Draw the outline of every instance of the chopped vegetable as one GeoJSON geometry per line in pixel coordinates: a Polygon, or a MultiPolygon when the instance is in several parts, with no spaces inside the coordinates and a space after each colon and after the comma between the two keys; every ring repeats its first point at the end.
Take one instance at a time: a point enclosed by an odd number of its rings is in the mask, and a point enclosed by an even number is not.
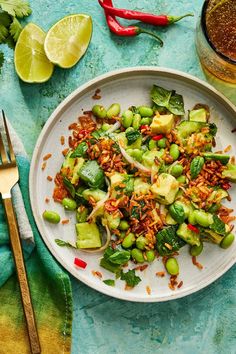
{"type": "Polygon", "coordinates": [[[79,267],[85,269],[87,267],[87,263],[81,259],[77,258],[74,258],[74,264],[79,267]]]}
{"type": "Polygon", "coordinates": [[[135,270],[129,270],[129,271],[125,273],[122,270],[121,275],[121,280],[124,280],[128,286],[133,287],[137,285],[138,285],[141,280],[141,278],[140,277],[135,275],[135,270]]]}

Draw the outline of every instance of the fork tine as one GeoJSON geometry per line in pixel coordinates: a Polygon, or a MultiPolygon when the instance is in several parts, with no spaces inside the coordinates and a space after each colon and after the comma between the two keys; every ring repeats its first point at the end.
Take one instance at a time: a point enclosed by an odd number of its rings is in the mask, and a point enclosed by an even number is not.
{"type": "Polygon", "coordinates": [[[4,164],[8,163],[8,161],[5,149],[2,138],[1,131],[0,133],[0,153],[2,161],[3,165],[4,164]]]}
{"type": "Polygon", "coordinates": [[[15,156],[11,141],[7,125],[5,114],[3,110],[2,109],[2,114],[5,128],[8,144],[9,150],[11,161],[12,163],[16,162],[15,156]]]}

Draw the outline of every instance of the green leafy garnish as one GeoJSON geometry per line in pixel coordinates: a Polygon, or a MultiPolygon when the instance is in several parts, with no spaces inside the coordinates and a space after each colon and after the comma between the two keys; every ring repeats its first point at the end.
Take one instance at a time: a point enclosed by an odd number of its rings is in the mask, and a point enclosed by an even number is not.
{"type": "Polygon", "coordinates": [[[141,133],[139,131],[135,130],[131,131],[126,132],[126,137],[128,141],[128,145],[130,145],[136,141],[141,135],[141,133]]]}
{"type": "Polygon", "coordinates": [[[120,251],[118,250],[108,257],[108,259],[109,261],[115,264],[123,265],[127,263],[130,259],[130,252],[128,251],[120,251]]]}
{"type": "Polygon", "coordinates": [[[1,9],[9,14],[9,15],[14,16],[21,18],[22,18],[25,16],[29,16],[31,13],[31,9],[29,3],[23,0],[0,0],[0,8],[3,8],[1,9]]]}
{"type": "Polygon", "coordinates": [[[13,21],[10,26],[10,33],[15,42],[17,42],[19,36],[21,31],[22,31],[22,27],[19,21],[15,18],[14,17],[13,21]]]}
{"type": "Polygon", "coordinates": [[[88,146],[86,142],[83,142],[79,144],[70,156],[71,158],[84,157],[86,156],[86,151],[88,150],[88,146]]]}
{"type": "Polygon", "coordinates": [[[133,287],[137,285],[138,285],[141,280],[141,278],[140,277],[135,275],[135,270],[133,269],[134,270],[129,270],[129,271],[125,273],[122,270],[121,273],[121,280],[124,280],[128,286],[133,287]]]}
{"type": "Polygon", "coordinates": [[[73,198],[75,197],[75,189],[71,182],[65,177],[63,179],[63,183],[66,188],[73,198]]]}
{"type": "Polygon", "coordinates": [[[209,133],[213,136],[215,136],[217,132],[217,125],[216,127],[215,123],[210,123],[209,126],[209,133]]]}
{"type": "Polygon", "coordinates": [[[176,233],[178,226],[169,226],[162,230],[157,233],[156,238],[156,246],[158,253],[162,256],[168,255],[173,253],[173,252],[177,251],[186,244],[176,233]],[[171,245],[171,249],[167,248],[165,244],[171,245]]]}
{"type": "Polygon", "coordinates": [[[221,235],[225,235],[225,224],[218,216],[214,214],[213,217],[213,224],[211,224],[209,228],[217,233],[221,235]]]}
{"type": "Polygon", "coordinates": [[[179,204],[175,203],[170,206],[169,211],[170,214],[173,219],[180,224],[184,222],[185,218],[185,214],[183,206],[179,204]]]}
{"type": "Polygon", "coordinates": [[[55,239],[56,244],[61,247],[64,247],[77,248],[77,247],[69,242],[64,241],[60,239],[55,239]]]}
{"type": "Polygon", "coordinates": [[[151,91],[151,98],[154,103],[158,106],[167,108],[170,112],[176,115],[181,115],[185,114],[184,107],[183,97],[172,90],[167,90],[159,86],[155,85],[154,85],[151,91]]]}
{"type": "Polygon", "coordinates": [[[104,283],[109,286],[115,286],[115,280],[111,279],[107,279],[102,281],[104,282],[104,283]]]}
{"type": "Polygon", "coordinates": [[[192,160],[192,161],[190,165],[191,178],[194,179],[198,176],[202,169],[204,164],[204,158],[200,156],[196,157],[192,160]]]}

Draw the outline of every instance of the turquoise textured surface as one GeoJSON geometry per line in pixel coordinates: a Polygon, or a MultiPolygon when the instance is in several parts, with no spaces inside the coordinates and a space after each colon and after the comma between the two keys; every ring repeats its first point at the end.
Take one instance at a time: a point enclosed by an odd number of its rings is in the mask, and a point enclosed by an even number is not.
{"type": "MultiPolygon", "coordinates": [[[[13,52],[5,46],[4,50],[6,59],[0,78],[0,107],[5,110],[14,127],[24,142],[27,152],[31,155],[42,126],[56,107],[66,96],[83,83],[101,74],[117,68],[141,65],[163,66],[180,70],[204,79],[195,48],[194,39],[196,23],[203,1],[174,0],[117,0],[113,2],[117,5],[152,12],[179,15],[192,11],[196,17],[186,19],[170,28],[162,28],[159,32],[166,45],[161,49],[156,41],[144,35],[134,38],[119,38],[109,33],[101,10],[96,0],[30,0],[33,12],[28,20],[36,23],[46,30],[59,19],[65,15],[73,13],[87,13],[93,17],[93,36],[88,51],[79,64],[70,70],[63,70],[56,68],[54,75],[48,83],[37,85],[30,85],[20,82],[14,70],[13,52]]],[[[236,293],[235,289],[236,277],[235,266],[212,285],[196,294],[182,299],[166,303],[148,304],[139,304],[120,301],[98,293],[72,278],[74,301],[74,312],[72,354],[113,354],[156,353],[235,354],[236,332],[235,328],[236,312],[236,293]]]]}

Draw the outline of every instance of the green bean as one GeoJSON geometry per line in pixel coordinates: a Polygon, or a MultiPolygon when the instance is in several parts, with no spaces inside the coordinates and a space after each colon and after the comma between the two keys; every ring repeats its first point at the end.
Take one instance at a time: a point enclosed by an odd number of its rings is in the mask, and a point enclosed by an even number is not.
{"type": "Polygon", "coordinates": [[[65,198],[62,200],[62,204],[65,210],[72,211],[74,211],[76,209],[77,205],[76,201],[70,198],[65,198]]]}
{"type": "Polygon", "coordinates": [[[203,244],[201,242],[199,246],[196,245],[192,246],[191,246],[190,250],[190,254],[193,256],[199,256],[202,252],[203,248],[203,244]]]}
{"type": "Polygon", "coordinates": [[[157,147],[156,141],[155,141],[151,139],[149,142],[149,146],[148,144],[150,150],[156,149],[157,147]]]}
{"type": "Polygon", "coordinates": [[[168,258],[168,259],[165,264],[165,265],[167,272],[171,275],[178,275],[179,273],[179,266],[177,260],[175,258],[171,257],[172,258],[168,258]]]}
{"type": "Polygon", "coordinates": [[[138,130],[140,126],[141,118],[140,114],[134,114],[133,119],[132,125],[134,129],[138,130]]]}
{"type": "Polygon", "coordinates": [[[43,214],[43,218],[47,221],[51,223],[56,224],[60,222],[60,218],[59,214],[53,211],[45,210],[43,214]]]}
{"type": "Polygon", "coordinates": [[[186,183],[186,177],[183,175],[182,175],[178,177],[177,180],[179,183],[184,184],[186,183]]]}
{"type": "Polygon", "coordinates": [[[129,229],[129,223],[125,220],[121,220],[118,228],[123,231],[125,231],[129,229]]]}
{"type": "Polygon", "coordinates": [[[157,146],[160,148],[165,148],[166,146],[166,144],[167,138],[163,138],[157,141],[157,146]]]}
{"type": "Polygon", "coordinates": [[[155,258],[156,254],[155,256],[155,251],[151,250],[147,250],[149,251],[146,251],[146,254],[147,262],[153,262],[155,258]]]}
{"type": "Polygon", "coordinates": [[[111,118],[116,117],[119,115],[120,111],[120,104],[116,103],[114,103],[108,108],[107,113],[107,118],[111,118]]]}
{"type": "Polygon", "coordinates": [[[139,236],[136,240],[136,247],[141,250],[144,250],[147,243],[147,241],[145,237],[141,236],[139,236]]]}
{"type": "Polygon", "coordinates": [[[178,177],[182,175],[183,171],[183,166],[179,164],[174,165],[173,167],[171,167],[170,171],[171,175],[175,176],[173,177],[178,177]]]}
{"type": "Polygon", "coordinates": [[[103,131],[106,131],[110,129],[111,127],[112,126],[107,123],[104,123],[101,128],[103,131]]]}
{"type": "Polygon", "coordinates": [[[221,248],[226,249],[230,247],[234,241],[234,234],[230,233],[224,237],[220,244],[220,246],[221,248]]]}
{"type": "Polygon", "coordinates": [[[174,159],[172,160],[176,160],[178,159],[180,154],[178,145],[176,144],[171,144],[169,152],[171,157],[174,159]]]}
{"type": "Polygon", "coordinates": [[[122,117],[122,123],[125,128],[129,128],[132,124],[133,120],[133,114],[131,110],[125,110],[127,111],[123,112],[122,117]]]}
{"type": "Polygon", "coordinates": [[[138,109],[141,116],[144,117],[152,117],[154,113],[153,112],[152,108],[151,108],[147,106],[140,106],[138,109]]]}
{"type": "Polygon", "coordinates": [[[129,233],[124,239],[122,243],[122,247],[125,248],[129,248],[134,244],[135,240],[135,235],[133,233],[129,233]]]}
{"type": "Polygon", "coordinates": [[[205,227],[209,227],[213,222],[213,218],[211,214],[200,210],[195,210],[194,212],[194,216],[197,223],[202,226],[205,227]]]}
{"type": "Polygon", "coordinates": [[[141,127],[143,125],[150,125],[152,121],[152,119],[148,117],[144,117],[146,118],[142,118],[140,122],[141,127]]]}
{"type": "Polygon", "coordinates": [[[92,109],[92,111],[94,115],[95,116],[99,118],[103,118],[102,119],[106,118],[107,112],[105,108],[101,105],[94,105],[92,109]]]}
{"type": "Polygon", "coordinates": [[[132,258],[138,262],[139,263],[143,263],[144,261],[144,259],[142,251],[136,248],[135,248],[131,250],[131,254],[132,258]]]}

